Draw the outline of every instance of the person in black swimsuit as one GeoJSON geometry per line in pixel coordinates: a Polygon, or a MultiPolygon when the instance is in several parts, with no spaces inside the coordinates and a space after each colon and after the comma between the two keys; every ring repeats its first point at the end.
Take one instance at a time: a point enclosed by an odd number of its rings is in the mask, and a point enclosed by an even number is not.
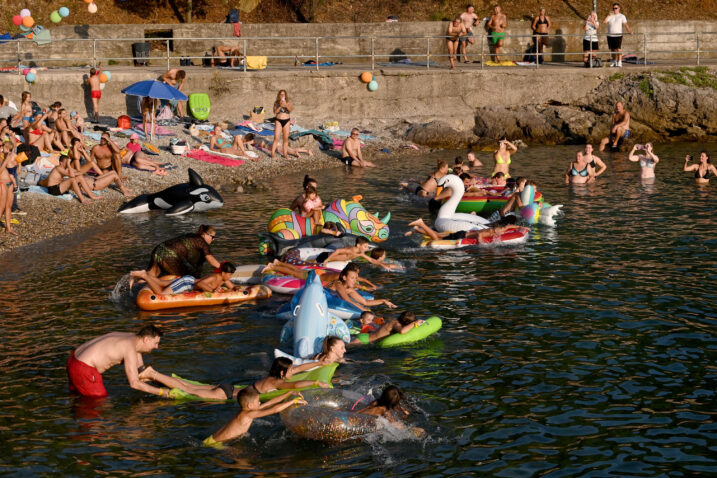
{"type": "Polygon", "coordinates": [[[534,42],[538,49],[539,54],[538,59],[541,64],[544,58],[542,54],[544,46],[549,46],[548,31],[551,26],[550,18],[546,14],[546,9],[541,7],[538,16],[534,18],[532,26],[534,42]]]}
{"type": "Polygon", "coordinates": [[[283,158],[288,158],[288,146],[290,127],[290,114],[293,110],[293,106],[289,100],[286,90],[279,90],[273,109],[275,116],[275,135],[271,150],[271,157],[274,158],[280,139],[283,139],[282,152],[283,158]]]}
{"type": "Polygon", "coordinates": [[[687,164],[692,160],[692,156],[688,155],[685,157],[685,161],[683,167],[683,171],[694,171],[694,177],[697,184],[708,184],[710,180],[710,175],[717,176],[717,168],[711,164],[709,155],[705,150],[700,153],[698,164],[687,164]]]}

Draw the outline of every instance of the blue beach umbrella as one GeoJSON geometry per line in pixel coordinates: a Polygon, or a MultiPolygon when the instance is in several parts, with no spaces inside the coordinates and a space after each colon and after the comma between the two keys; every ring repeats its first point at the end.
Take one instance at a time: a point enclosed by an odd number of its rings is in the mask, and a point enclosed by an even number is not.
{"type": "MultiPolygon", "coordinates": [[[[156,80],[145,80],[133,84],[120,91],[127,95],[143,97],[149,97],[153,99],[168,100],[187,101],[188,97],[183,93],[177,89],[163,82],[156,80]]],[[[154,130],[154,114],[152,117],[152,125],[150,133],[154,130]]],[[[149,137],[146,131],[144,136],[149,137]]]]}

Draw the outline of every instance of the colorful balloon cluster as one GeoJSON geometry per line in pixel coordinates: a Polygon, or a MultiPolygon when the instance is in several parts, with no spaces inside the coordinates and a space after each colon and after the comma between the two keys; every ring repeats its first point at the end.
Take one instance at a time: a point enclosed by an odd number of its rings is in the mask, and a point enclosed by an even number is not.
{"type": "Polygon", "coordinates": [[[68,8],[63,6],[57,10],[53,11],[50,15],[50,20],[54,23],[59,23],[64,18],[68,16],[69,16],[70,12],[68,8]]]}
{"type": "Polygon", "coordinates": [[[368,91],[376,91],[378,88],[378,84],[375,78],[371,72],[365,70],[360,76],[361,81],[367,84],[368,91]]]}
{"type": "Polygon", "coordinates": [[[35,24],[35,22],[31,15],[30,9],[22,9],[19,15],[13,16],[12,20],[13,24],[17,26],[21,26],[27,29],[32,28],[35,24]]]}

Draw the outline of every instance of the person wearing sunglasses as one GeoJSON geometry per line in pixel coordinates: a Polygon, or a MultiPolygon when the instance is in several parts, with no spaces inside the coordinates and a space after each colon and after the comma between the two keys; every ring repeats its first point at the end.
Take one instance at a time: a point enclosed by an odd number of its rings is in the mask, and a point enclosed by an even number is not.
{"type": "Polygon", "coordinates": [[[608,26],[608,34],[607,38],[608,46],[611,52],[611,56],[613,61],[609,67],[622,67],[622,49],[623,27],[630,34],[634,34],[633,33],[628,24],[625,15],[621,13],[621,7],[619,3],[614,3],[610,14],[606,17],[604,21],[608,26]]]}
{"type": "Polygon", "coordinates": [[[201,225],[196,233],[186,234],[166,241],[156,246],[151,253],[150,263],[146,273],[155,277],[165,275],[188,276],[201,277],[202,267],[205,261],[215,268],[219,268],[221,264],[211,253],[210,244],[212,244],[216,235],[214,227],[206,225],[201,225]]]}

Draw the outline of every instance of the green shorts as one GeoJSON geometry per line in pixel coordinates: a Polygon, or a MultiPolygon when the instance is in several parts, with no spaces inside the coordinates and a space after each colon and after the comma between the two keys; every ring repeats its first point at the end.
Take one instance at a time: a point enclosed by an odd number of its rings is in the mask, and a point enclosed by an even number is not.
{"type": "Polygon", "coordinates": [[[502,40],[506,37],[506,33],[504,32],[494,32],[489,35],[489,38],[495,46],[500,40],[502,40]]]}

